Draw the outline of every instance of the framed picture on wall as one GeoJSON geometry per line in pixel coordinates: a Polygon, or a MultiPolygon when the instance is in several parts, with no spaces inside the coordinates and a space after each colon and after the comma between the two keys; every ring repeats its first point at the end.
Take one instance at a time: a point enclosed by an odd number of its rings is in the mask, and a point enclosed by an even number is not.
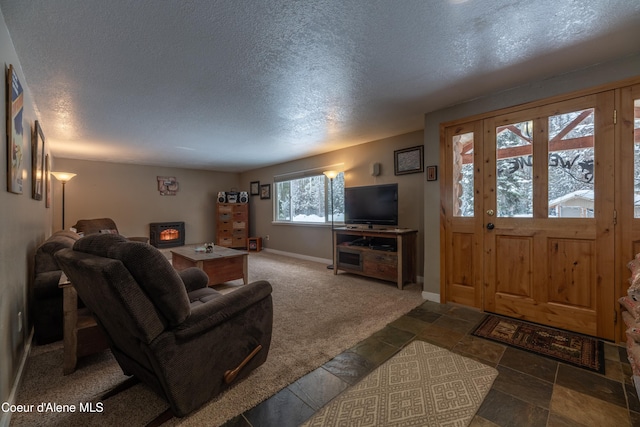
{"type": "Polygon", "coordinates": [[[427,166],[427,181],[436,181],[438,177],[437,174],[437,165],[427,166]]]}
{"type": "Polygon", "coordinates": [[[44,177],[45,173],[44,168],[44,146],[45,140],[39,121],[36,120],[32,140],[32,197],[36,200],[42,200],[44,191],[44,177]]]}
{"type": "Polygon", "coordinates": [[[23,194],[23,183],[24,179],[23,174],[26,159],[22,159],[25,154],[24,139],[23,112],[23,104],[24,100],[23,93],[23,89],[21,85],[16,72],[12,65],[9,65],[7,73],[6,92],[8,94],[6,110],[7,114],[7,191],[18,194],[23,194]]]}
{"type": "Polygon", "coordinates": [[[45,204],[46,208],[50,208],[51,204],[51,163],[49,154],[45,154],[45,173],[44,177],[45,181],[45,204]]]}
{"type": "Polygon", "coordinates": [[[423,146],[419,146],[408,148],[394,151],[394,169],[395,175],[399,175],[424,172],[423,153],[423,146]]]}
{"type": "Polygon", "coordinates": [[[270,199],[271,197],[271,185],[269,184],[265,184],[260,186],[260,198],[263,199],[270,199]]]}
{"type": "Polygon", "coordinates": [[[252,181],[250,184],[250,195],[259,195],[260,193],[260,182],[258,181],[252,181]]]}
{"type": "Polygon", "coordinates": [[[175,196],[179,188],[179,185],[175,177],[171,176],[157,176],[158,191],[161,196],[175,196]]]}

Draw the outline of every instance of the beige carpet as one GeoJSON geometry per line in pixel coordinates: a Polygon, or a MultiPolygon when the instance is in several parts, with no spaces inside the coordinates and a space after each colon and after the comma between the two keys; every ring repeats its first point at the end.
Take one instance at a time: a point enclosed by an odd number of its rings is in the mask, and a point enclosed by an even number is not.
{"type": "MultiPolygon", "coordinates": [[[[263,252],[249,255],[249,277],[251,281],[261,279],[269,280],[273,286],[274,320],[272,345],[267,362],[256,370],[245,380],[186,418],[172,420],[164,425],[200,425],[216,426],[256,405],[296,380],[377,331],[423,302],[419,285],[408,285],[401,291],[393,284],[341,273],[336,276],[322,264],[263,252]]],[[[10,425],[83,425],[120,425],[135,426],[144,425],[167,408],[167,404],[144,385],[140,384],[103,402],[98,400],[103,393],[118,384],[126,378],[109,352],[87,357],[81,360],[77,371],[67,376],[62,376],[62,347],[60,343],[33,348],[27,363],[26,371],[16,404],[34,404],[54,402],[63,405],[76,405],[76,411],[14,414],[10,425]],[[79,413],[79,404],[87,402],[103,404],[101,413],[79,413]]],[[[225,292],[237,285],[235,281],[231,286],[223,286],[225,292]]]]}
{"type": "Polygon", "coordinates": [[[414,426],[426,427],[431,426],[467,426],[479,408],[498,374],[496,369],[422,341],[414,341],[393,357],[376,369],[356,385],[334,399],[303,425],[305,427],[331,427],[356,425],[360,427],[389,426],[387,427],[414,426]]]}

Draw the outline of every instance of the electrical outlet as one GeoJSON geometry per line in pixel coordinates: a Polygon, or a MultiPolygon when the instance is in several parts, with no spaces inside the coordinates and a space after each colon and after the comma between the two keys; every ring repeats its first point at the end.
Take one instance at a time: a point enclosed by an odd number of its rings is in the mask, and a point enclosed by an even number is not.
{"type": "Polygon", "coordinates": [[[268,236],[267,234],[265,237],[265,241],[266,239],[268,241],[270,238],[269,234],[268,236]]]}
{"type": "Polygon", "coordinates": [[[22,324],[22,312],[18,312],[18,332],[21,332],[22,330],[23,325],[22,324]]]}

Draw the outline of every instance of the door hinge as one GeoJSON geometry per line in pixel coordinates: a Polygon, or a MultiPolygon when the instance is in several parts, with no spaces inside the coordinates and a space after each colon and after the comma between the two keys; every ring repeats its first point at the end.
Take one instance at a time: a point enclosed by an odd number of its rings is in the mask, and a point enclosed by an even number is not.
{"type": "Polygon", "coordinates": [[[617,325],[618,318],[618,314],[615,308],[614,309],[614,314],[613,312],[614,320],[613,318],[614,324],[615,325],[617,325]]]}
{"type": "Polygon", "coordinates": [[[613,225],[617,225],[617,210],[614,209],[613,212],[613,225]]]}
{"type": "Polygon", "coordinates": [[[613,123],[616,124],[617,124],[617,111],[618,110],[614,109],[613,114],[613,123]]]}

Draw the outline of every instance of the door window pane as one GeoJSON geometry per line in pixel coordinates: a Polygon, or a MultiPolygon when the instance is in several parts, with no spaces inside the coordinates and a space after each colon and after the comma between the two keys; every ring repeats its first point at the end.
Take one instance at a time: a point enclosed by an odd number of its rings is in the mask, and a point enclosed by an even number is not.
{"type": "Polygon", "coordinates": [[[453,151],[453,215],[459,217],[474,217],[474,211],[474,134],[472,132],[454,136],[452,141],[453,151]]]}
{"type": "Polygon", "coordinates": [[[571,217],[594,217],[594,109],[588,109],[548,117],[549,129],[548,197],[550,218],[571,217]]]}
{"type": "Polygon", "coordinates": [[[634,165],[634,218],[640,218],[640,99],[634,100],[634,156],[635,160],[634,165]]]}
{"type": "Polygon", "coordinates": [[[496,129],[497,185],[497,216],[502,217],[532,217],[533,211],[533,154],[532,145],[533,125],[530,121],[501,126],[496,129]]]}

